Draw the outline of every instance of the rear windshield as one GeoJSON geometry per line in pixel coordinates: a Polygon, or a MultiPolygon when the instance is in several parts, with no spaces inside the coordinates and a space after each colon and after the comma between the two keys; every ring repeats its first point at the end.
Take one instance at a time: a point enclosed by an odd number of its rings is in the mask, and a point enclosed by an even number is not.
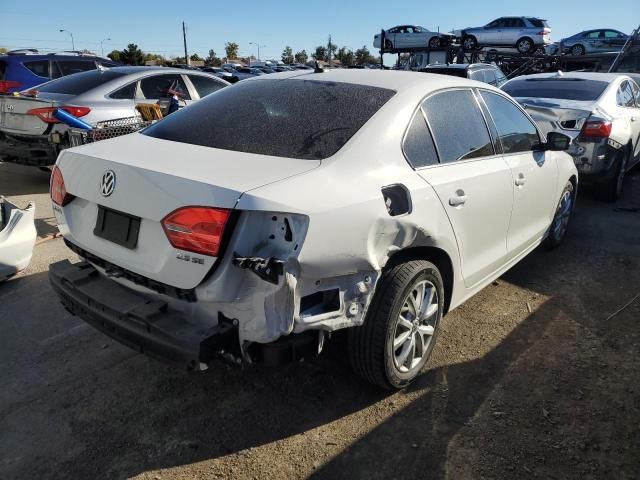
{"type": "Polygon", "coordinates": [[[460,68],[442,68],[434,67],[436,68],[425,67],[420,71],[427,73],[441,74],[446,75],[467,78],[467,70],[460,68]]]}
{"type": "Polygon", "coordinates": [[[535,18],[529,18],[527,19],[534,27],[539,28],[549,27],[545,20],[543,20],[535,18]]]}
{"type": "Polygon", "coordinates": [[[581,101],[592,101],[598,99],[607,87],[608,83],[604,81],[589,80],[573,78],[560,79],[552,78],[541,78],[539,79],[528,79],[512,81],[501,87],[505,92],[514,97],[529,97],[563,99],[581,101]]]}
{"type": "Polygon", "coordinates": [[[234,151],[302,159],[321,159],[334,155],[396,92],[387,89],[343,83],[294,79],[243,81],[231,87],[225,88],[147,128],[144,134],[155,138],[234,151]]]}
{"type": "Polygon", "coordinates": [[[90,70],[92,71],[78,73],[57,79],[38,87],[38,91],[42,92],[63,94],[78,95],[105,83],[115,79],[126,75],[127,74],[110,70],[103,71],[101,70],[90,70]]]}

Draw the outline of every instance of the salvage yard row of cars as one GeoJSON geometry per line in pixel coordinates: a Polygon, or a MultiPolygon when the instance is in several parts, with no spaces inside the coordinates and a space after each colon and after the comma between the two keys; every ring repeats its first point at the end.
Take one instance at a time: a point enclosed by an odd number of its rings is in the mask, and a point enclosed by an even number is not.
{"type": "MultiPolygon", "coordinates": [[[[51,284],[66,309],[113,338],[139,351],[201,371],[220,359],[236,363],[284,363],[317,355],[336,331],[347,329],[349,361],[357,375],[384,389],[404,388],[421,372],[433,349],[445,314],[460,305],[540,245],[553,249],[563,243],[573,211],[579,182],[590,183],[606,198],[614,201],[621,193],[625,173],[640,161],[640,88],[631,75],[576,72],[521,76],[508,81],[495,65],[426,66],[423,72],[371,70],[295,70],[251,77],[232,85],[210,73],[181,69],[101,66],[53,80],[13,95],[0,95],[0,155],[2,159],[52,168],[50,190],[54,214],[66,245],[83,260],[52,263],[49,272],[51,284]],[[141,105],[157,105],[166,114],[178,103],[181,108],[134,133],[69,149],[77,124],[100,131],[100,123],[137,114],[141,105]]],[[[0,224],[0,279],[9,278],[28,264],[35,237],[33,204],[22,210],[2,200],[0,224]]]]}

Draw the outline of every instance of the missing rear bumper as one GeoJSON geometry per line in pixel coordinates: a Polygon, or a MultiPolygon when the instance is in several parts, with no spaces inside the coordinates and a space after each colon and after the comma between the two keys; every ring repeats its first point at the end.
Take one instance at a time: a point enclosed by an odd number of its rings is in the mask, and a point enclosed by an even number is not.
{"type": "Polygon", "coordinates": [[[124,287],[100,274],[96,269],[86,262],[72,264],[67,260],[51,264],[49,274],[50,282],[67,310],[71,313],[78,316],[100,331],[135,350],[153,357],[183,364],[193,370],[204,370],[212,360],[220,356],[239,356],[239,343],[237,329],[232,321],[223,317],[219,318],[218,326],[206,328],[192,324],[179,312],[171,309],[166,302],[153,299],[124,287]]]}

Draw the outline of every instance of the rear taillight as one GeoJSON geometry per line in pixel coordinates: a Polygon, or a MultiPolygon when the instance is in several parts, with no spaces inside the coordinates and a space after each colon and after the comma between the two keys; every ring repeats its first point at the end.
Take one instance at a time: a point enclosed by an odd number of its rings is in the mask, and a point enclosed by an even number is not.
{"type": "Polygon", "coordinates": [[[51,176],[50,185],[50,195],[53,202],[57,205],[62,207],[66,205],[72,201],[76,197],[73,195],[68,193],[66,190],[61,170],[56,166],[54,166],[51,176]]]}
{"type": "Polygon", "coordinates": [[[612,128],[612,123],[608,121],[600,120],[587,120],[584,124],[581,133],[582,136],[587,137],[591,137],[606,138],[610,136],[612,128]]]}
{"type": "Polygon", "coordinates": [[[185,207],[174,211],[165,217],[161,223],[167,237],[173,247],[192,252],[212,256],[218,256],[225,228],[230,215],[231,210],[205,207],[185,207]]]}
{"type": "Polygon", "coordinates": [[[20,82],[14,81],[0,81],[0,93],[8,93],[10,89],[15,89],[20,88],[22,84],[20,82]]]}
{"type": "Polygon", "coordinates": [[[37,116],[46,123],[59,123],[58,119],[53,116],[57,108],[59,108],[67,112],[76,117],[81,117],[85,116],[90,113],[91,109],[87,107],[71,106],[62,106],[60,107],[50,107],[36,108],[28,110],[27,114],[37,116]]]}

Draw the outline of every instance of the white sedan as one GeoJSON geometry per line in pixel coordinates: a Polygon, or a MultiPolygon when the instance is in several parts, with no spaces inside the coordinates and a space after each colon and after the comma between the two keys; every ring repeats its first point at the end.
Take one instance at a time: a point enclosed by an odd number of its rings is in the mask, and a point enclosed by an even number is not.
{"type": "MultiPolygon", "coordinates": [[[[384,40],[384,49],[388,50],[392,49],[413,48],[435,48],[447,46],[455,39],[454,35],[445,33],[430,31],[426,27],[410,25],[403,25],[394,27],[385,31],[384,40]]],[[[374,48],[381,48],[382,43],[381,38],[382,34],[375,34],[373,44],[374,48]]]]}
{"type": "Polygon", "coordinates": [[[577,172],[570,156],[563,152],[569,137],[553,132],[545,139],[523,109],[503,92],[484,83],[448,76],[391,71],[336,70],[322,73],[293,72],[257,77],[220,91],[139,133],[63,151],[52,174],[51,192],[56,218],[67,245],[87,261],[75,265],[65,261],[51,265],[50,278],[65,307],[103,332],[143,352],[175,360],[197,370],[206,369],[217,356],[237,362],[283,362],[317,354],[334,330],[349,329],[350,360],[357,374],[384,388],[403,388],[419,374],[433,350],[442,318],[541,244],[556,247],[565,236],[577,189],[577,172]]]}

